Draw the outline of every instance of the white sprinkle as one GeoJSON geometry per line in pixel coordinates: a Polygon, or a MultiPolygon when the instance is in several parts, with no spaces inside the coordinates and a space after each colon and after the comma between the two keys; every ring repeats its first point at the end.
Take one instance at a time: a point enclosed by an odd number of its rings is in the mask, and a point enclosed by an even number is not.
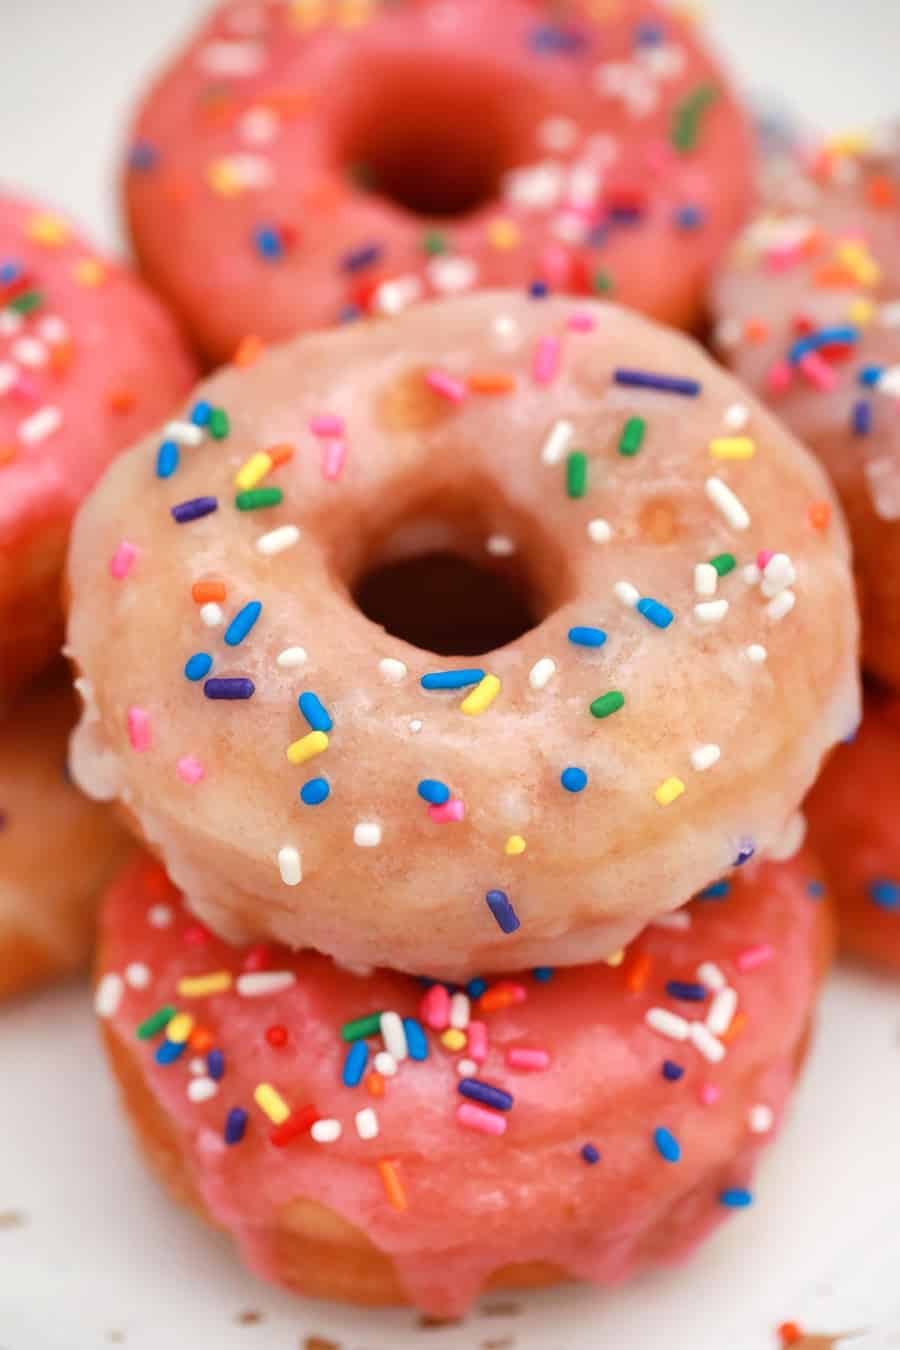
{"type": "Polygon", "coordinates": [[[333,1143],[340,1139],[342,1132],[342,1126],[338,1120],[326,1118],[315,1121],[311,1127],[310,1134],[313,1140],[318,1143],[333,1143]]]}
{"type": "Polygon", "coordinates": [[[418,734],[423,729],[423,723],[421,719],[414,718],[409,721],[409,729],[412,734],[418,734]]]}
{"type": "Polygon", "coordinates": [[[355,1116],[356,1127],[359,1138],[363,1140],[371,1140],[377,1137],[379,1133],[379,1127],[376,1112],[371,1108],[367,1107],[358,1111],[355,1116]]]}
{"type": "Polygon", "coordinates": [[[706,1026],[710,1032],[717,1036],[725,1034],[730,1026],[737,1009],[738,999],[736,991],[731,987],[727,985],[715,993],[706,1018],[706,1026]]]}
{"type": "Polygon", "coordinates": [[[200,1103],[211,1099],[217,1095],[219,1088],[217,1082],[206,1075],[193,1078],[187,1085],[187,1096],[193,1103],[200,1103]]]}
{"type": "Polygon", "coordinates": [[[768,618],[773,622],[778,622],[792,611],[796,602],[796,595],[791,589],[784,589],[766,605],[766,611],[768,618]]]}
{"type": "Polygon", "coordinates": [[[467,1058],[462,1058],[456,1062],[456,1072],[461,1077],[471,1077],[476,1075],[478,1071],[478,1067],[474,1060],[467,1058]]]}
{"type": "Polygon", "coordinates": [[[470,288],[477,282],[478,268],[473,259],[466,257],[439,257],[431,260],[426,269],[430,284],[441,294],[457,294],[470,288]]]}
{"type": "Polygon", "coordinates": [[[493,556],[500,557],[505,557],[512,556],[516,551],[516,546],[513,540],[509,536],[498,534],[489,536],[486,542],[486,551],[493,556]]]}
{"type": "Polygon", "coordinates": [[[147,914],[147,918],[150,925],[156,928],[161,929],[169,927],[173,921],[174,915],[172,908],[164,904],[156,904],[150,908],[147,914]]]}
{"type": "Polygon", "coordinates": [[[725,1055],[725,1047],[702,1022],[692,1022],[690,1026],[690,1039],[695,1047],[708,1062],[715,1063],[721,1061],[725,1055]]]}
{"type": "Polygon", "coordinates": [[[786,861],[794,856],[802,846],[806,837],[807,827],[806,818],[802,811],[796,811],[789,818],[780,834],[766,851],[766,856],[774,861],[786,861]]]}
{"type": "Polygon", "coordinates": [[[570,150],[575,144],[578,134],[578,126],[574,119],[562,116],[547,117],[540,123],[537,133],[539,142],[543,149],[553,152],[560,153],[570,150]]]}
{"type": "Polygon", "coordinates": [[[892,301],[881,304],[879,311],[879,321],[882,326],[889,328],[900,327],[900,301],[892,301]]]}
{"type": "Polygon", "coordinates": [[[461,992],[457,992],[452,995],[450,1002],[449,1021],[450,1028],[465,1030],[469,1024],[471,1007],[469,997],[461,992]]]}
{"type": "Polygon", "coordinates": [[[704,772],[716,764],[721,756],[721,751],[719,746],[713,743],[709,743],[694,749],[691,753],[691,762],[694,769],[699,772],[704,772]]]}
{"type": "Polygon", "coordinates": [[[257,538],[256,545],[257,551],[266,556],[272,556],[279,554],[296,545],[301,536],[300,529],[294,524],[285,524],[270,531],[257,538]]]}
{"type": "Polygon", "coordinates": [[[724,415],[724,423],[727,429],[734,431],[739,431],[745,428],[749,421],[750,413],[746,405],[736,403],[729,406],[724,415]]]}
{"type": "Polygon", "coordinates": [[[718,600],[699,602],[694,607],[694,614],[698,621],[704,624],[712,624],[720,622],[727,614],[729,607],[729,602],[723,598],[718,600]]]}
{"type": "Polygon", "coordinates": [[[388,683],[398,684],[406,678],[408,672],[406,664],[397,658],[383,658],[379,663],[378,668],[381,675],[388,683]]]}
{"type": "Polygon", "coordinates": [[[628,582],[623,580],[616,583],[613,588],[615,596],[625,605],[630,608],[635,608],[641,598],[638,589],[628,582]]]}
{"type": "Polygon", "coordinates": [[[280,992],[292,986],[296,981],[296,977],[293,971],[284,970],[280,971],[267,971],[245,972],[239,975],[236,982],[237,993],[243,997],[257,997],[266,996],[280,992]]]}
{"type": "Polygon", "coordinates": [[[754,664],[763,664],[767,659],[767,649],[763,646],[759,644],[750,644],[746,649],[747,658],[754,664]]]}
{"type": "Polygon", "coordinates": [[[0,365],[0,396],[5,396],[15,384],[19,377],[19,373],[15,365],[9,362],[2,362],[0,365]]]}
{"type": "Polygon", "coordinates": [[[193,423],[181,420],[176,420],[168,423],[164,428],[163,439],[170,439],[180,445],[197,446],[203,442],[206,434],[204,428],[193,423]]]}
{"type": "Polygon", "coordinates": [[[38,331],[41,338],[50,345],[57,345],[63,342],[68,338],[69,332],[68,326],[60,316],[51,314],[41,319],[38,325],[38,331]]]}
{"type": "Polygon", "coordinates": [[[691,914],[685,910],[677,910],[670,913],[659,915],[651,921],[650,926],[676,931],[688,931],[692,925],[691,914]]]}
{"type": "Polygon", "coordinates": [[[760,582],[762,574],[758,566],[754,563],[748,563],[741,570],[741,575],[744,582],[749,586],[755,586],[760,582]]]}
{"type": "Polygon", "coordinates": [[[280,652],[276,658],[276,662],[279,667],[289,669],[295,668],[305,664],[308,658],[306,650],[300,646],[294,646],[285,649],[280,652]]]}
{"type": "Polygon", "coordinates": [[[499,315],[492,322],[492,332],[497,345],[504,349],[511,350],[518,346],[520,341],[520,333],[519,326],[516,320],[510,316],[499,315]]]}
{"type": "Polygon", "coordinates": [[[537,661],[529,673],[529,684],[533,690],[543,690],[555,673],[557,668],[554,659],[545,656],[537,661]]]}
{"type": "Polygon", "coordinates": [[[400,1062],[408,1058],[407,1040],[402,1020],[396,1011],[387,1011],[381,1014],[380,1023],[380,1032],[386,1049],[396,1062],[400,1062]]]}
{"type": "Polygon", "coordinates": [[[421,298],[422,285],[418,277],[411,275],[384,282],[377,289],[374,296],[374,307],[380,314],[391,315],[399,313],[421,298]]]}
{"type": "Polygon", "coordinates": [[[604,543],[609,541],[612,536],[612,531],[611,527],[607,521],[601,518],[595,518],[588,522],[587,531],[590,540],[595,543],[604,543]]]}
{"type": "Polygon", "coordinates": [[[295,847],[289,846],[284,846],[279,850],[277,861],[282,882],[288,886],[296,886],[302,881],[302,870],[301,855],[295,847]]]}
{"type": "Polygon", "coordinates": [[[278,134],[281,124],[278,115],[270,109],[263,106],[250,107],[238,121],[238,131],[240,135],[247,143],[259,146],[269,144],[275,139],[278,134]]]}
{"type": "Polygon", "coordinates": [[[521,167],[506,174],[501,186],[504,201],[509,205],[532,211],[548,211],[557,205],[565,187],[563,166],[552,161],[542,163],[521,167]]]}
{"type": "Polygon", "coordinates": [[[718,582],[718,574],[713,566],[708,563],[700,563],[694,567],[694,588],[697,595],[710,597],[716,593],[718,582]]]}
{"type": "Polygon", "coordinates": [[[771,1107],[763,1103],[757,1103],[752,1106],[748,1113],[748,1125],[751,1132],[759,1134],[769,1133],[774,1123],[774,1113],[771,1107]]]}
{"type": "Polygon", "coordinates": [[[397,1063],[393,1056],[387,1051],[379,1051],[374,1057],[374,1070],[383,1077],[393,1077],[397,1072],[397,1063]]]}
{"type": "Polygon", "coordinates": [[[196,1056],[189,1061],[189,1071],[194,1077],[205,1076],[207,1068],[206,1062],[201,1056],[196,1056]]]}
{"type": "Polygon", "coordinates": [[[141,962],[132,962],[125,968],[125,981],[131,987],[137,989],[142,989],[147,987],[150,983],[151,973],[149,967],[145,964],[141,962]]]}
{"type": "Polygon", "coordinates": [[[25,367],[40,368],[46,364],[48,357],[46,345],[35,337],[26,336],[17,340],[13,345],[11,354],[15,360],[25,367]]]}
{"type": "Polygon", "coordinates": [[[199,612],[200,617],[205,626],[212,628],[220,626],[224,618],[221,606],[214,602],[209,602],[202,605],[199,612]]]}
{"type": "Polygon", "coordinates": [[[264,45],[257,41],[241,41],[222,39],[209,42],[202,47],[197,57],[198,63],[203,70],[211,74],[236,77],[248,77],[254,75],[262,68],[266,53],[264,45]]]}
{"type": "Polygon", "coordinates": [[[771,598],[779,594],[787,587],[792,585],[796,579],[796,574],[792,561],[788,555],[783,553],[774,553],[763,570],[761,590],[764,595],[771,598]]]}
{"type": "Polygon", "coordinates": [[[543,444],[540,454],[541,462],[546,465],[553,465],[561,461],[566,452],[574,433],[574,428],[571,422],[561,419],[553,424],[543,444]]]}
{"type": "Polygon", "coordinates": [[[740,531],[746,530],[750,524],[750,515],[739,499],[720,478],[713,476],[706,480],[705,489],[708,498],[733,528],[740,531]]]}
{"type": "Polygon", "coordinates": [[[707,961],[701,964],[696,971],[697,978],[706,988],[715,992],[724,989],[727,983],[725,976],[719,967],[712,962],[707,961]]]}
{"type": "Polygon", "coordinates": [[[650,1028],[671,1039],[678,1041],[687,1041],[690,1030],[690,1024],[686,1019],[666,1009],[658,1007],[651,1007],[645,1014],[645,1022],[650,1028]]]}
{"type": "Polygon", "coordinates": [[[382,835],[381,826],[376,823],[368,822],[358,822],[354,828],[353,836],[354,842],[357,846],[367,848],[376,847],[381,843],[382,835]]]}
{"type": "Polygon", "coordinates": [[[884,369],[877,382],[876,388],[878,392],[892,397],[900,397],[900,364],[884,369]]]}
{"type": "Polygon", "coordinates": [[[119,974],[113,973],[108,973],[103,975],[96,989],[94,1001],[94,1010],[97,1016],[103,1018],[111,1017],[118,1011],[124,991],[124,982],[119,974]]]}
{"type": "Polygon", "coordinates": [[[23,444],[32,445],[40,442],[55,432],[62,424],[62,414],[59,408],[51,405],[45,405],[21,422],[17,429],[18,437],[23,444]]]}
{"type": "Polygon", "coordinates": [[[8,309],[0,311],[0,337],[10,337],[19,331],[23,325],[24,321],[23,317],[15,311],[8,309]]]}

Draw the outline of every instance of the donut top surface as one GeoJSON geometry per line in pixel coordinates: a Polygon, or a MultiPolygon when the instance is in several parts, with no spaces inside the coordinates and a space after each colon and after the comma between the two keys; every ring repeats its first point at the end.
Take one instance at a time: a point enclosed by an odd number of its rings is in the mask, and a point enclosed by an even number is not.
{"type": "Polygon", "coordinates": [[[386,323],[302,338],[200,385],[177,423],[117,460],[79,516],[72,541],[69,644],[86,702],[73,764],[86,790],[123,800],[201,916],[225,934],[276,937],[350,959],[445,975],[607,956],[654,914],[676,905],[732,864],[771,847],[817,771],[822,753],[858,720],[855,611],[843,524],[819,465],[691,341],[613,306],[488,293],[412,310],[386,323]],[[399,566],[405,595],[391,632],[364,612],[365,578],[399,566]],[[482,597],[497,583],[526,598],[531,619],[509,634],[505,611],[481,624],[482,597]],[[430,562],[451,555],[475,573],[458,593],[431,586],[430,562]],[[430,650],[403,639],[418,621],[442,640],[430,650]]]}
{"type": "Polygon", "coordinates": [[[818,872],[807,854],[785,864],[757,864],[713,887],[665,924],[644,930],[618,964],[532,972],[448,988],[381,970],[365,977],[338,968],[325,958],[265,945],[228,947],[198,925],[155,865],[138,861],[115,885],[103,910],[96,1002],[98,1012],[173,1127],[191,1179],[217,1222],[236,1235],[253,1266],[278,1277],[278,1235],[290,1230],[292,1209],[313,1201],[338,1214],[391,1256],[411,1298],[433,1312],[463,1312],[491,1271],[510,1262],[549,1261],[570,1275],[613,1284],[644,1264],[681,1258],[722,1216],[751,1202],[750,1175],[757,1156],[780,1123],[802,1050],[827,949],[829,925],[818,872]]]}
{"type": "Polygon", "coordinates": [[[752,197],[752,145],[746,119],[688,20],[645,0],[559,4],[533,0],[395,0],[315,3],[232,3],[218,6],[150,92],[133,126],[125,184],[131,227],[143,267],[183,314],[206,352],[226,360],[245,333],[278,339],[367,313],[392,314],[421,298],[441,298],[472,289],[540,283],[555,289],[607,296],[687,327],[697,322],[709,269],[746,214],[752,197]]]}

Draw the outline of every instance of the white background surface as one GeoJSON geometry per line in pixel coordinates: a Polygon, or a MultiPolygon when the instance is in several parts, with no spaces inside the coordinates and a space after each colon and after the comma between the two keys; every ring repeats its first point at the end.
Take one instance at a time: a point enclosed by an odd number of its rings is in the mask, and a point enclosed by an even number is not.
{"type": "MultiPolygon", "coordinates": [[[[87,991],[74,985],[0,1011],[0,1350],[88,1350],[123,1342],[133,1350],[302,1350],[306,1335],[326,1336],[346,1350],[471,1350],[512,1337],[517,1350],[774,1350],[777,1323],[789,1318],[818,1333],[860,1332],[850,1350],[900,1350],[900,984],[860,971],[840,970],[826,989],[814,1054],[786,1133],[757,1178],[755,1208],[736,1216],[691,1266],[609,1294],[576,1287],[514,1300],[518,1312],[485,1312],[505,1300],[493,1299],[460,1326],[425,1331],[411,1312],[374,1315],[296,1300],[259,1284],[239,1269],[225,1240],[209,1234],[163,1198],[134,1155],[97,1047],[87,991]],[[248,1309],[262,1316],[252,1325],[238,1319],[248,1309]]],[[[128,109],[142,78],[204,5],[187,0],[0,0],[0,178],[74,212],[107,246],[120,243],[112,185],[128,109]]],[[[900,112],[900,7],[897,0],[711,0],[706,18],[743,82],[816,127],[836,131],[900,112]]]]}

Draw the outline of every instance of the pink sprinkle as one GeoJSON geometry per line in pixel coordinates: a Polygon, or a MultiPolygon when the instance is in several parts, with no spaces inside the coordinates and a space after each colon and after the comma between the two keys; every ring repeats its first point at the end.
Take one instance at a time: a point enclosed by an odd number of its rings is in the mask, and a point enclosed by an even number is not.
{"type": "Polygon", "coordinates": [[[550,1056],[547,1051],[539,1049],[531,1049],[524,1047],[510,1048],[506,1053],[506,1062],[509,1067],[523,1070],[536,1071],[542,1071],[548,1069],[550,1062],[550,1056]]]}
{"type": "Polygon", "coordinates": [[[205,776],[205,768],[195,756],[187,755],[177,760],[176,771],[179,778],[192,785],[201,781],[205,776]]]}
{"type": "Polygon", "coordinates": [[[341,439],[329,438],[322,441],[321,469],[323,477],[329,481],[335,481],[341,477],[345,463],[347,450],[345,441],[341,439]]]}
{"type": "Polygon", "coordinates": [[[497,1136],[503,1135],[506,1129],[506,1121],[505,1117],[469,1102],[457,1107],[456,1117],[459,1124],[467,1128],[486,1134],[497,1136]]]}
{"type": "Polygon", "coordinates": [[[481,1064],[486,1061],[488,1053],[488,1031],[486,1023],[482,1021],[470,1021],[467,1030],[467,1039],[466,1054],[477,1064],[481,1064]]]}
{"type": "Polygon", "coordinates": [[[38,400],[39,394],[39,388],[36,379],[31,375],[20,371],[12,390],[14,396],[25,402],[32,403],[38,400]]]}
{"type": "Polygon", "coordinates": [[[123,540],[118,546],[111,558],[109,564],[109,570],[112,577],[117,580],[122,580],[128,575],[138,555],[138,550],[132,543],[123,540]]]}
{"type": "Polygon", "coordinates": [[[757,555],[756,560],[756,565],[760,571],[764,571],[768,563],[774,555],[774,550],[760,550],[757,555]]]}
{"type": "Polygon", "coordinates": [[[127,711],[127,724],[130,743],[134,750],[140,752],[148,750],[151,744],[151,730],[149,713],[140,707],[134,706],[127,711]]]}
{"type": "Polygon", "coordinates": [[[321,437],[342,436],[345,429],[344,419],[336,414],[325,413],[316,415],[310,419],[308,426],[310,431],[313,435],[321,437]]]}
{"type": "Polygon", "coordinates": [[[427,385],[436,393],[454,403],[460,404],[466,399],[468,391],[465,383],[446,372],[438,369],[434,369],[426,373],[425,380],[427,385]]]}
{"type": "Polygon", "coordinates": [[[766,270],[773,274],[784,272],[796,264],[803,257],[805,245],[803,241],[770,249],[765,253],[764,263],[766,270]]]}
{"type": "Polygon", "coordinates": [[[432,1030],[441,1031],[449,1027],[450,996],[446,989],[443,985],[436,984],[431,987],[422,998],[419,1009],[421,1020],[432,1030]]]}
{"type": "Polygon", "coordinates": [[[559,368],[561,348],[560,340],[556,336],[548,335],[539,339],[534,354],[532,368],[532,374],[535,381],[540,384],[549,384],[556,377],[559,368]]]}
{"type": "Polygon", "coordinates": [[[717,1103],[721,1095],[719,1086],[710,1082],[701,1085],[699,1092],[699,1099],[703,1105],[711,1106],[717,1103]]]}
{"type": "Polygon", "coordinates": [[[596,321],[593,315],[586,311],[576,311],[569,317],[567,325],[570,330],[583,333],[593,331],[596,327],[596,321]]]}
{"type": "Polygon", "coordinates": [[[465,808],[462,800],[452,798],[442,805],[431,805],[428,809],[429,816],[432,821],[439,824],[462,821],[465,813],[465,808]]]}
{"type": "Polygon", "coordinates": [[[778,394],[788,391],[793,381],[793,373],[790,364],[784,360],[773,364],[766,373],[765,380],[766,391],[770,394],[778,394]]]}
{"type": "Polygon", "coordinates": [[[769,961],[774,956],[774,950],[770,944],[766,943],[745,950],[736,957],[736,965],[740,971],[745,972],[753,970],[769,961]]]}
{"type": "Polygon", "coordinates": [[[837,383],[837,374],[819,352],[809,351],[797,363],[799,368],[805,377],[814,387],[823,392],[830,392],[837,383]]]}
{"type": "Polygon", "coordinates": [[[573,270],[573,259],[571,250],[560,243],[551,242],[542,249],[539,265],[539,275],[552,289],[564,291],[570,289],[573,270]]]}

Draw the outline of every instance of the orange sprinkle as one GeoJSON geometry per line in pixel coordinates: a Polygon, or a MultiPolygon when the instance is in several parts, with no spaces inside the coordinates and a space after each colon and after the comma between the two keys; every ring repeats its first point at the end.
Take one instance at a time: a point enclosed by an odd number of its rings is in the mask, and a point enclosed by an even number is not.
{"type": "Polygon", "coordinates": [[[644,989],[651,972],[653,964],[653,958],[647,953],[639,953],[626,964],[625,981],[626,987],[629,992],[638,993],[644,989]]]}
{"type": "Polygon", "coordinates": [[[808,509],[808,518],[811,525],[818,530],[823,530],[827,528],[830,522],[832,511],[831,504],[825,500],[821,500],[812,503],[808,509]]]}
{"type": "Polygon", "coordinates": [[[489,1013],[509,1008],[516,1001],[513,991],[508,986],[498,985],[486,991],[479,999],[478,1005],[480,1012],[489,1013]]]}
{"type": "Polygon", "coordinates": [[[209,1030],[201,1026],[196,1026],[191,1032],[188,1039],[188,1044],[191,1050],[197,1053],[204,1053],[213,1047],[214,1042],[212,1034],[209,1030]]]}
{"type": "Polygon", "coordinates": [[[744,333],[747,341],[753,343],[763,343],[768,339],[769,333],[768,324],[762,318],[751,318],[745,325],[744,333]]]}
{"type": "Polygon", "coordinates": [[[265,452],[269,457],[272,463],[273,468],[285,463],[291,460],[294,454],[294,447],[286,443],[281,443],[267,448],[265,452]]]}
{"type": "Polygon", "coordinates": [[[240,368],[246,368],[253,365],[263,353],[265,346],[264,342],[259,336],[250,334],[242,338],[234,354],[233,364],[240,368]]]}
{"type": "Polygon", "coordinates": [[[405,1192],[398,1176],[395,1163],[387,1159],[381,1159],[377,1164],[389,1203],[396,1210],[402,1212],[407,1209],[407,1201],[405,1192]]]}
{"type": "Polygon", "coordinates": [[[900,190],[895,182],[886,175],[873,175],[867,181],[865,187],[865,195],[867,203],[876,209],[891,209],[900,206],[900,190]]]}
{"type": "Polygon", "coordinates": [[[513,392],[515,388],[515,381],[514,377],[504,372],[473,372],[468,378],[468,388],[473,394],[500,395],[513,392]]]}
{"type": "Polygon", "coordinates": [[[814,276],[814,283],[818,288],[839,289],[854,288],[857,284],[856,279],[850,269],[844,264],[833,262],[821,267],[814,276]]]}
{"type": "Polygon", "coordinates": [[[281,118],[288,118],[302,115],[308,111],[313,102],[312,94],[308,90],[296,89],[287,89],[282,91],[276,90],[268,93],[258,100],[258,104],[263,106],[278,114],[281,118]]]}
{"type": "Polygon", "coordinates": [[[384,1079],[381,1074],[373,1071],[368,1074],[365,1080],[367,1089],[372,1097],[383,1097],[385,1093],[385,1086],[384,1079]]]}
{"type": "Polygon", "coordinates": [[[74,355],[74,345],[70,342],[64,342],[54,345],[51,349],[49,363],[51,371],[55,374],[62,374],[70,365],[74,355]]]}
{"type": "Polygon", "coordinates": [[[220,603],[226,599],[226,586],[222,581],[212,580],[194,582],[191,588],[192,599],[196,604],[220,603]]]}
{"type": "Polygon", "coordinates": [[[8,464],[15,459],[17,451],[16,446],[11,444],[0,444],[0,465],[8,464]]]}
{"type": "Polygon", "coordinates": [[[107,396],[107,405],[110,411],[114,413],[124,414],[134,410],[137,400],[134,391],[125,387],[111,389],[107,396]]]}
{"type": "Polygon", "coordinates": [[[734,1016],[727,1030],[721,1034],[720,1038],[723,1042],[728,1043],[737,1038],[743,1031],[746,1025],[747,1019],[746,1014],[740,1011],[734,1016]]]}
{"type": "Polygon", "coordinates": [[[795,1344],[802,1339],[804,1334],[799,1325],[794,1321],[782,1323],[778,1328],[778,1333],[782,1347],[786,1348],[795,1344]]]}

